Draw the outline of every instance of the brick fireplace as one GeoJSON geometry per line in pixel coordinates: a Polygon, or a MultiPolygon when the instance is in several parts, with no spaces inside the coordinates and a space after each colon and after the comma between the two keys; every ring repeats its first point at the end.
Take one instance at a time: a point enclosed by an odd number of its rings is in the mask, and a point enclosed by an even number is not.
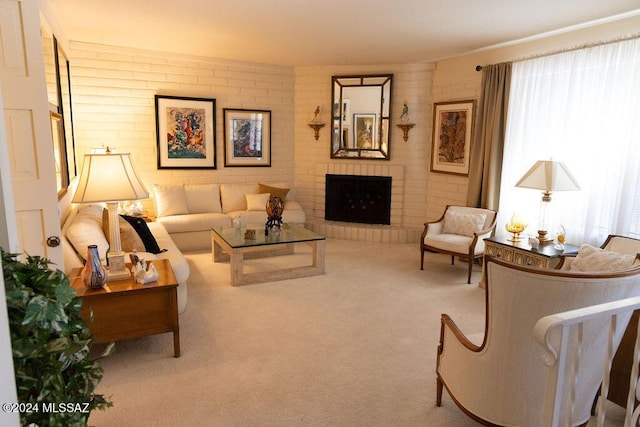
{"type": "Polygon", "coordinates": [[[315,188],[314,213],[313,218],[308,218],[308,226],[318,233],[328,237],[339,238],[349,240],[354,240],[378,242],[417,242],[421,231],[412,230],[402,227],[404,175],[404,165],[372,164],[361,162],[337,162],[335,163],[317,163],[315,171],[315,188]],[[333,221],[325,218],[326,175],[366,176],[373,177],[391,177],[391,195],[389,204],[390,220],[388,225],[378,224],[366,224],[353,222],[333,221]]]}

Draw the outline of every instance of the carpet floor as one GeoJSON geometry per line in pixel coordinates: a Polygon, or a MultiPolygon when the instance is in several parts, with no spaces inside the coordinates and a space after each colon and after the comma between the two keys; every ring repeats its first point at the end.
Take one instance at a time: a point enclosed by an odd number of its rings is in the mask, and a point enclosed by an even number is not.
{"type": "MultiPolygon", "coordinates": [[[[94,411],[88,423],[95,426],[472,426],[478,425],[459,410],[445,391],[442,407],[435,407],[435,359],[440,330],[440,313],[447,313],[469,334],[482,332],[484,327],[484,290],[477,287],[481,268],[475,265],[471,285],[466,284],[466,264],[458,261],[452,267],[448,255],[426,254],[424,272],[419,269],[420,256],[417,244],[387,244],[328,239],[326,251],[326,275],[237,287],[230,287],[229,263],[214,263],[209,252],[186,253],[191,272],[188,286],[188,307],[180,316],[181,358],[174,358],[171,333],[118,343],[113,354],[100,360],[105,375],[97,391],[109,397],[115,405],[105,411],[94,411]]],[[[293,255],[248,260],[246,271],[260,271],[277,265],[288,266],[307,263],[310,251],[304,247],[293,255]]]]}

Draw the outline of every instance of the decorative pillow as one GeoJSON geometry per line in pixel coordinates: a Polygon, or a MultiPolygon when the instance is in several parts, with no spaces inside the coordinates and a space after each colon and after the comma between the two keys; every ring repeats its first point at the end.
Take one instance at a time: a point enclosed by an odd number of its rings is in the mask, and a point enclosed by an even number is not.
{"type": "Polygon", "coordinates": [[[141,218],[122,215],[120,216],[129,223],[137,233],[144,245],[145,251],[155,254],[161,253],[166,251],[166,249],[160,249],[158,244],[155,238],[148,227],[145,221],[141,218]]]}
{"type": "Polygon", "coordinates": [[[587,272],[592,271],[612,271],[625,269],[633,266],[640,262],[640,254],[622,254],[615,252],[608,251],[603,249],[586,244],[580,245],[580,247],[577,255],[571,263],[570,270],[575,271],[587,272]]]}
{"type": "Polygon", "coordinates": [[[287,195],[291,189],[287,188],[283,188],[275,187],[263,184],[258,184],[259,188],[257,193],[269,193],[273,197],[278,197],[284,201],[286,200],[287,195]]]}
{"type": "MultiPolygon", "coordinates": [[[[133,227],[120,215],[118,216],[119,226],[121,245],[121,249],[125,252],[133,252],[134,249],[138,251],[144,251],[145,247],[140,237],[133,227]]],[[[111,247],[110,225],[108,218],[108,209],[104,209],[102,220],[104,234],[111,247]]]]}
{"type": "Polygon", "coordinates": [[[270,197],[270,193],[265,193],[261,194],[246,194],[247,210],[252,211],[266,211],[266,204],[270,197]]]}
{"type": "Polygon", "coordinates": [[[222,212],[224,213],[247,210],[246,201],[246,194],[253,194],[257,193],[258,185],[256,184],[220,184],[220,192],[222,208],[222,212]]]}
{"type": "Polygon", "coordinates": [[[185,184],[184,187],[188,211],[190,213],[221,213],[220,190],[218,184],[185,184]]]}
{"type": "Polygon", "coordinates": [[[66,237],[80,257],[85,261],[87,254],[87,247],[93,244],[97,245],[100,256],[103,261],[109,245],[103,231],[102,220],[102,216],[103,206],[97,205],[89,205],[80,208],[66,231],[66,237]]]}
{"type": "Polygon", "coordinates": [[[486,214],[464,214],[447,211],[444,218],[443,229],[443,234],[454,234],[463,235],[471,237],[476,232],[482,230],[486,219],[486,214]]]}
{"type": "Polygon", "coordinates": [[[154,199],[156,207],[156,213],[158,217],[174,215],[187,214],[189,213],[187,205],[187,201],[183,184],[169,185],[160,185],[156,184],[154,187],[154,199]]]}

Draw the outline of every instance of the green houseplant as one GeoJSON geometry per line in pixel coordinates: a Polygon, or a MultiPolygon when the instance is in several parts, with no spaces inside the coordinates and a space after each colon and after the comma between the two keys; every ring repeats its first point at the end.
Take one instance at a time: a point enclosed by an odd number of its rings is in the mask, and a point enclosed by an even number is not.
{"type": "Polygon", "coordinates": [[[102,368],[88,356],[91,334],[80,314],[82,302],[76,295],[63,271],[48,269],[50,261],[38,256],[26,256],[26,262],[20,262],[16,254],[7,253],[0,248],[4,278],[18,400],[22,404],[21,421],[23,425],[34,424],[41,426],[79,426],[86,425],[91,411],[95,409],[105,409],[113,404],[94,391],[102,377],[102,368]]]}

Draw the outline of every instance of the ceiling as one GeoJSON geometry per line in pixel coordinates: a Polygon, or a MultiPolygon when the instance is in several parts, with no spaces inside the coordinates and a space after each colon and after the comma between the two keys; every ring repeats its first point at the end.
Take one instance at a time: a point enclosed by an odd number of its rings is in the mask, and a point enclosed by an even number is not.
{"type": "Polygon", "coordinates": [[[506,44],[575,26],[616,19],[620,17],[640,14],[640,1],[634,0],[433,0],[149,0],[45,0],[69,40],[138,48],[260,63],[293,66],[392,64],[429,62],[493,46],[506,44]]]}

